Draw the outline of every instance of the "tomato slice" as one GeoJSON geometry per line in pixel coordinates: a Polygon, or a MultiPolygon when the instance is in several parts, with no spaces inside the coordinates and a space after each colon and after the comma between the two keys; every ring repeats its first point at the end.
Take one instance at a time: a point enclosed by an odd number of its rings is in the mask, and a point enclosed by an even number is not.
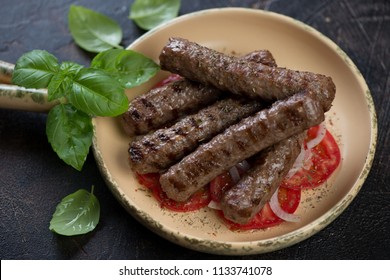
{"type": "Polygon", "coordinates": [[[184,202],[177,202],[167,197],[164,191],[163,191],[159,182],[160,174],[156,173],[142,174],[137,173],[136,176],[140,184],[149,189],[154,197],[159,203],[161,207],[174,211],[179,212],[186,212],[198,210],[208,205],[211,200],[210,194],[207,187],[200,190],[191,196],[190,199],[184,202]]]}
{"type": "MultiPolygon", "coordinates": [[[[311,155],[307,162],[303,163],[303,168],[299,170],[291,177],[284,180],[281,184],[281,186],[294,189],[311,189],[319,186],[323,184],[339,166],[341,159],[340,150],[334,138],[328,130],[326,133],[322,141],[318,145],[311,149],[311,155]]],[[[306,141],[307,142],[314,138],[317,134],[319,127],[317,126],[309,129],[306,141]]]]}
{"type": "Polygon", "coordinates": [[[159,186],[159,180],[160,176],[158,173],[154,173],[142,174],[136,173],[136,177],[139,183],[145,187],[149,189],[154,189],[158,184],[159,186]]]}

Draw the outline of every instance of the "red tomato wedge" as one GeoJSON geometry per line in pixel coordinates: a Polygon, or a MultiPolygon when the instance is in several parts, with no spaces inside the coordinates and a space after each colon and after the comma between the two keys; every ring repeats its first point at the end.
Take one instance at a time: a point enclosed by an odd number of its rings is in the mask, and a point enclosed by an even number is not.
{"type": "MultiPolygon", "coordinates": [[[[341,158],[340,150],[335,140],[329,131],[327,131],[322,141],[318,145],[311,149],[311,155],[308,161],[304,163],[303,168],[299,170],[291,177],[282,182],[281,186],[294,189],[309,189],[317,187],[323,184],[327,180],[340,164],[341,158]]],[[[308,130],[308,135],[306,142],[316,137],[319,127],[315,126],[308,130]]]]}
{"type": "Polygon", "coordinates": [[[198,210],[208,205],[211,200],[210,194],[207,187],[200,190],[191,196],[190,199],[184,202],[177,202],[167,197],[167,195],[163,191],[159,182],[160,175],[158,173],[140,174],[136,174],[138,180],[140,184],[151,190],[153,197],[159,202],[161,207],[174,211],[179,212],[186,212],[198,210]]]}

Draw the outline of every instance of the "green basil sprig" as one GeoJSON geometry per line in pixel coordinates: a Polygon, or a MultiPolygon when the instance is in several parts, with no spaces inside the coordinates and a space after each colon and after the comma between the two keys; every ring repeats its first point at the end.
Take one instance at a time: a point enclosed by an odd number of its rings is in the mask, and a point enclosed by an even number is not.
{"type": "Polygon", "coordinates": [[[122,30],[118,23],[106,16],[102,14],[81,6],[71,5],[68,15],[68,23],[71,34],[77,44],[82,48],[88,51],[97,53],[112,48],[123,48],[119,45],[122,39],[122,30]]]}
{"type": "Polygon", "coordinates": [[[131,19],[140,27],[145,30],[149,30],[155,27],[176,17],[178,14],[180,7],[180,0],[137,0],[132,4],[129,18],[131,19]]]}
{"type": "Polygon", "coordinates": [[[59,204],[58,204],[50,222],[49,229],[59,234],[69,236],[84,234],[94,230],[98,223],[100,218],[100,204],[93,192],[93,185],[91,192],[81,189],[63,198],[59,204]]]}
{"type": "MultiPolygon", "coordinates": [[[[136,52],[128,50],[113,50],[113,48],[121,49],[122,31],[119,25],[111,19],[101,14],[83,7],[72,5],[69,10],[68,21],[71,34],[77,45],[88,51],[99,53],[93,60],[89,69],[72,62],[64,62],[60,64],[55,56],[43,50],[34,50],[20,57],[15,66],[12,80],[13,84],[29,88],[48,88],[48,101],[58,100],[61,102],[51,109],[47,117],[46,132],[49,141],[53,149],[62,160],[76,169],[81,170],[88,154],[92,141],[93,130],[91,121],[93,116],[117,116],[128,109],[128,100],[124,92],[124,88],[131,88],[139,85],[147,81],[157,73],[159,66],[150,59],[136,52]]],[[[90,193],[84,190],[79,190],[65,197],[57,206],[50,223],[49,229],[59,234],[69,236],[87,233],[95,229],[100,217],[100,205],[93,193],[93,185],[90,193]]],[[[150,29],[177,16],[180,6],[180,0],[136,0],[131,9],[130,18],[134,20],[137,25],[146,30],[150,29]]]]}
{"type": "Polygon", "coordinates": [[[93,134],[91,122],[91,118],[95,116],[117,116],[125,112],[128,108],[129,102],[125,92],[125,87],[132,87],[147,81],[159,70],[159,66],[150,59],[134,51],[117,49],[103,52],[95,58],[90,69],[72,62],[64,62],[60,64],[56,57],[44,50],[35,50],[27,53],[20,57],[16,63],[12,82],[17,85],[32,88],[48,88],[48,101],[60,100],[60,104],[51,109],[48,115],[46,126],[46,134],[53,149],[62,160],[76,169],[81,170],[90,149],[93,134]]]}

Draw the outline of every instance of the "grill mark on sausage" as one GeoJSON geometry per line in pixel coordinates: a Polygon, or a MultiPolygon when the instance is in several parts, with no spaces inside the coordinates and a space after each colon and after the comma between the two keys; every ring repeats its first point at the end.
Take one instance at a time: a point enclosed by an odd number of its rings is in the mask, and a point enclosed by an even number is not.
{"type": "Polygon", "coordinates": [[[192,153],[185,157],[179,162],[168,169],[160,178],[160,183],[163,189],[170,198],[179,201],[185,201],[195,192],[208,183],[219,174],[245,159],[249,158],[258,152],[280,141],[320,123],[324,120],[324,112],[322,106],[316,101],[302,94],[296,94],[282,101],[277,101],[268,109],[262,110],[254,115],[244,119],[237,124],[231,126],[205,144],[200,146],[192,153]],[[185,190],[177,188],[177,185],[181,186],[185,182],[187,186],[185,190]],[[289,117],[291,111],[296,110],[297,114],[293,118],[289,117]],[[285,122],[284,130],[280,130],[280,124],[285,122]]]}
{"type": "Polygon", "coordinates": [[[200,127],[199,126],[199,123],[198,122],[195,118],[191,116],[191,117],[188,118],[189,121],[191,125],[192,126],[196,128],[200,127]]]}
{"type": "Polygon", "coordinates": [[[141,116],[138,110],[134,110],[130,113],[134,118],[134,119],[138,120],[139,118],[140,120],[141,116]]]}
{"type": "Polygon", "coordinates": [[[170,140],[170,137],[167,135],[162,131],[158,133],[157,134],[158,139],[162,142],[166,142],[170,140]]]}
{"type": "Polygon", "coordinates": [[[129,153],[130,155],[133,159],[139,161],[137,160],[142,160],[143,158],[143,154],[140,148],[136,146],[133,146],[129,148],[129,153]]]}
{"type": "Polygon", "coordinates": [[[173,127],[173,132],[178,135],[183,136],[185,136],[187,133],[182,129],[184,128],[179,127],[175,127],[174,129],[173,127]]]}
{"type": "Polygon", "coordinates": [[[145,98],[142,98],[140,99],[141,103],[145,106],[143,107],[149,108],[154,112],[156,112],[157,111],[154,105],[145,98]]]}
{"type": "Polygon", "coordinates": [[[177,93],[181,93],[183,91],[183,87],[181,83],[174,83],[172,86],[173,92],[177,93]]]}

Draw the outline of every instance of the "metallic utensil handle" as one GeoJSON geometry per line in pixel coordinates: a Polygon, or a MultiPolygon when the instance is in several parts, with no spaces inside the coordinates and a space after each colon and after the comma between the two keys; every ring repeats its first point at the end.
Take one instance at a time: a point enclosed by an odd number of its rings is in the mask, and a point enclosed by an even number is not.
{"type": "Polygon", "coordinates": [[[4,61],[0,61],[0,108],[40,112],[48,112],[54,105],[58,104],[58,101],[52,102],[48,101],[47,89],[33,89],[12,85],[12,77],[15,65],[4,61]]]}
{"type": "Polygon", "coordinates": [[[20,110],[30,111],[37,112],[47,112],[54,106],[59,103],[58,100],[52,102],[48,101],[47,89],[29,89],[13,85],[5,84],[0,84],[0,108],[20,110]]]}

